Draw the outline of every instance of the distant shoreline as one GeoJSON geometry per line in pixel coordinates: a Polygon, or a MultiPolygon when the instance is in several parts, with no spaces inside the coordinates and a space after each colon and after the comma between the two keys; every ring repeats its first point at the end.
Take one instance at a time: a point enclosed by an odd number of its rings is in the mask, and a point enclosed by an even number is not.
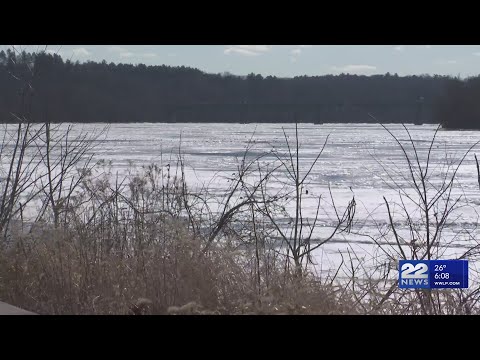
{"type": "MultiPolygon", "coordinates": [[[[57,124],[63,124],[61,123],[70,124],[136,124],[134,123],[143,124],[246,124],[295,124],[295,122],[269,122],[265,121],[245,122],[238,122],[216,121],[203,122],[181,121],[170,122],[166,121],[160,121],[156,122],[148,121],[129,121],[107,122],[101,122],[97,121],[89,122],[74,122],[70,121],[62,122],[52,121],[48,123],[57,124]]],[[[298,122],[299,125],[304,125],[306,124],[322,126],[323,125],[332,125],[347,124],[362,125],[385,124],[399,124],[414,125],[413,122],[367,122],[327,122],[319,124],[311,122],[298,122]]],[[[0,122],[0,124],[17,124],[20,122],[0,122]]],[[[438,123],[425,123],[416,126],[429,125],[438,125],[438,123]]],[[[30,122],[33,124],[41,124],[45,122],[30,122]]]]}
{"type": "MultiPolygon", "coordinates": [[[[117,122],[49,122],[55,124],[94,124],[103,125],[126,124],[152,124],[150,125],[159,124],[193,124],[197,125],[202,124],[221,124],[230,125],[235,124],[239,125],[262,124],[295,124],[295,122],[222,122],[218,121],[204,122],[194,122],[184,121],[170,122],[160,121],[156,122],[146,121],[121,121],[117,122]]],[[[355,125],[359,126],[364,125],[373,125],[377,124],[392,125],[400,125],[402,124],[416,126],[431,125],[440,125],[437,123],[425,123],[418,125],[416,125],[412,122],[404,122],[406,123],[396,122],[326,122],[321,124],[317,124],[312,122],[299,122],[298,125],[314,125],[318,126],[347,125],[355,125]]],[[[480,131],[480,128],[461,128],[445,127],[441,126],[440,131],[480,131]]],[[[17,124],[20,122],[0,122],[0,124],[9,125],[17,124]]],[[[44,122],[32,122],[32,124],[41,124],[44,122]]]]}

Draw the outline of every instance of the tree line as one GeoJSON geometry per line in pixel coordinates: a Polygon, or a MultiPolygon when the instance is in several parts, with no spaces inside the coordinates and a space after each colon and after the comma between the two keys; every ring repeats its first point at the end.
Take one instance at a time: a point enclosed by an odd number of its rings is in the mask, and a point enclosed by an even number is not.
{"type": "Polygon", "coordinates": [[[457,78],[451,79],[447,82],[445,91],[437,103],[435,109],[435,118],[444,128],[457,129],[480,129],[480,76],[461,80],[457,78]]]}
{"type": "Polygon", "coordinates": [[[478,78],[465,81],[441,75],[401,76],[393,74],[366,76],[347,74],[282,78],[252,74],[245,76],[236,76],[228,73],[214,74],[183,66],[173,67],[164,65],[152,66],[88,61],[83,63],[64,59],[57,54],[44,52],[34,53],[18,52],[9,49],[0,53],[0,122],[16,122],[19,114],[34,122],[101,122],[114,123],[125,122],[290,122],[295,120],[299,122],[372,122],[369,113],[374,114],[378,121],[389,123],[405,122],[444,123],[446,127],[479,127],[476,115],[480,108],[475,102],[473,94],[480,88],[478,78]],[[26,93],[23,89],[26,80],[32,85],[26,93]],[[285,109],[285,104],[295,105],[294,110],[285,109]],[[25,111],[25,103],[30,104],[25,111]]]}

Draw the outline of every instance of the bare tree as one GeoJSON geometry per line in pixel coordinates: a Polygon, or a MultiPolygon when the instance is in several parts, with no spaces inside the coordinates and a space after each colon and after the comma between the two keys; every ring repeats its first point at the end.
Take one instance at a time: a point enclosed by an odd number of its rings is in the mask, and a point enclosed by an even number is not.
{"type": "MultiPolygon", "coordinates": [[[[383,128],[388,132],[398,146],[407,169],[407,174],[403,173],[398,162],[390,166],[375,159],[386,175],[382,179],[387,186],[398,194],[398,201],[393,201],[383,197],[386,210],[388,227],[377,226],[379,233],[378,237],[372,238],[388,259],[388,267],[397,264],[398,259],[428,260],[441,258],[448,247],[452,248],[461,233],[458,233],[447,239],[442,233],[456,220],[462,215],[457,211],[463,206],[462,201],[465,197],[463,191],[459,194],[454,192],[458,171],[468,154],[477,146],[479,142],[473,143],[462,156],[455,160],[448,160],[448,154],[444,153],[443,162],[436,165],[432,163],[432,153],[440,126],[436,128],[434,135],[423,153],[418,148],[408,128],[402,124],[407,140],[402,141],[390,130],[382,124],[383,128]]],[[[440,292],[428,290],[423,291],[417,290],[416,295],[410,307],[420,306],[420,313],[435,314],[442,312],[442,305],[447,304],[445,298],[441,299],[440,292]]],[[[396,281],[388,290],[382,298],[382,304],[393,295],[395,297],[396,281]]]]}
{"type": "Polygon", "coordinates": [[[46,173],[44,182],[42,178],[40,182],[43,190],[44,198],[41,209],[37,217],[37,221],[43,218],[48,207],[52,212],[55,227],[59,227],[60,215],[65,214],[70,205],[70,201],[76,190],[93,168],[92,159],[94,155],[93,151],[98,142],[100,136],[106,132],[107,128],[102,129],[98,134],[96,131],[89,133],[81,131],[79,134],[73,134],[74,128],[72,125],[62,126],[63,124],[53,125],[47,122],[45,125],[45,132],[38,147],[46,173]]]}
{"type": "Polygon", "coordinates": [[[258,169],[262,182],[259,182],[260,188],[261,202],[256,203],[255,205],[260,214],[268,219],[276,231],[287,251],[286,255],[288,259],[287,267],[292,260],[297,275],[301,276],[308,263],[312,262],[312,253],[317,249],[338,235],[349,231],[354,217],[356,203],[354,197],[348,204],[343,212],[339,212],[335,203],[330,187],[328,188],[331,201],[336,218],[329,235],[321,239],[313,239],[314,231],[317,226],[322,202],[322,194],[318,196],[315,216],[310,220],[304,213],[305,209],[304,198],[308,193],[307,185],[312,171],[315,167],[327,144],[329,136],[328,135],[321,149],[312,162],[306,167],[307,171],[301,171],[300,137],[297,123],[295,123],[295,138],[293,146],[289,140],[285,129],[282,129],[288,153],[272,152],[277,162],[272,170],[266,170],[258,169]],[[273,179],[274,184],[282,184],[281,189],[274,190],[270,188],[273,179]],[[288,226],[282,225],[282,218],[286,218],[288,226]],[[282,174],[286,176],[287,182],[281,179],[282,174]],[[293,215],[288,211],[289,207],[293,208],[293,215]],[[313,245],[313,240],[317,241],[313,245]]]}

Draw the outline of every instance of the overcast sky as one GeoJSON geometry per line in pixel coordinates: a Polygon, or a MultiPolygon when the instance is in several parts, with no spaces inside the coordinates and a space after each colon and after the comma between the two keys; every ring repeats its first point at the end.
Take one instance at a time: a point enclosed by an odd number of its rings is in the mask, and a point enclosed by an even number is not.
{"type": "MultiPolygon", "coordinates": [[[[480,74],[480,45],[308,45],[73,45],[48,45],[47,51],[58,52],[62,57],[82,62],[88,60],[124,63],[164,64],[175,66],[191,66],[210,73],[229,72],[238,75],[244,75],[252,73],[282,77],[289,77],[301,75],[316,75],[346,73],[357,74],[371,74],[398,73],[399,75],[426,74],[459,75],[463,77],[480,74]]],[[[40,46],[28,45],[13,45],[20,49],[34,51],[40,46]]],[[[8,45],[0,46],[5,49],[8,45]]],[[[43,44],[40,48],[46,48],[43,44]]]]}

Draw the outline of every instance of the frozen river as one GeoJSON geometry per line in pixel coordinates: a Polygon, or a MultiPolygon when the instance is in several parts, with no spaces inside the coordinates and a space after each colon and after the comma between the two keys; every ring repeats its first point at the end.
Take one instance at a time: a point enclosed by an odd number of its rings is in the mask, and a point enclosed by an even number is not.
{"type": "MultiPolygon", "coordinates": [[[[385,242],[392,242],[391,234],[381,240],[378,236],[379,231],[387,226],[388,218],[383,197],[391,202],[396,222],[402,223],[402,214],[393,203],[399,201],[398,191],[389,187],[393,181],[411,195],[411,186],[408,182],[408,166],[398,145],[385,129],[376,124],[300,124],[299,128],[300,166],[303,171],[309,168],[329,135],[328,144],[306,183],[305,209],[302,215],[313,218],[316,208],[316,200],[320,194],[326,199],[330,197],[328,189],[329,184],[336,204],[341,208],[354,196],[357,204],[355,222],[351,233],[339,236],[316,252],[321,268],[332,269],[339,263],[340,255],[350,249],[366,259],[370,258],[380,251],[373,243],[372,237],[385,242]]],[[[137,167],[154,163],[164,166],[175,161],[179,146],[184,157],[189,188],[201,187],[207,183],[212,191],[221,191],[228,185],[222,174],[229,175],[237,170],[237,166],[250,140],[254,142],[247,158],[252,158],[273,149],[287,151],[282,126],[286,131],[292,146],[295,138],[294,124],[230,124],[214,123],[196,124],[180,123],[170,124],[111,124],[104,139],[95,150],[95,159],[111,161],[113,170],[124,174],[132,165],[137,167]],[[215,181],[210,182],[215,174],[215,181]]],[[[457,181],[453,187],[452,198],[462,196],[458,203],[460,207],[452,216],[443,237],[445,254],[440,258],[455,257],[465,252],[466,248],[477,241],[477,212],[480,208],[480,193],[474,154],[480,155],[480,148],[476,147],[465,159],[457,174],[457,181]]],[[[447,162],[453,167],[470,147],[480,139],[480,131],[447,131],[439,130],[433,147],[430,162],[431,183],[436,184],[445,174],[447,162]]],[[[437,125],[412,126],[408,125],[422,164],[425,164],[428,150],[437,125]]],[[[331,208],[321,209],[317,236],[320,240],[328,227],[333,224],[335,219],[331,208]]],[[[387,125],[403,144],[408,145],[408,136],[401,125],[387,125]]],[[[78,130],[90,131],[103,128],[104,124],[75,125],[78,130]]],[[[403,237],[409,238],[408,231],[404,230],[403,237]]],[[[267,157],[262,160],[274,160],[273,156],[267,157]]],[[[413,156],[411,145],[407,150],[413,156]]]]}
{"type": "MultiPolygon", "coordinates": [[[[376,124],[299,124],[300,166],[305,172],[320,150],[329,134],[328,144],[312,172],[306,187],[310,191],[304,196],[305,206],[304,216],[313,217],[316,209],[316,200],[320,194],[329,198],[328,184],[330,185],[335,203],[340,207],[345,206],[354,194],[357,203],[356,218],[352,233],[340,236],[324,246],[317,254],[322,258],[321,265],[330,268],[338,262],[340,253],[353,249],[361,256],[368,258],[377,252],[369,235],[384,241],[392,241],[393,237],[378,238],[379,229],[385,229],[388,219],[383,197],[392,202],[399,202],[398,191],[390,187],[393,181],[411,194],[411,186],[408,182],[408,166],[398,145],[385,129],[376,124]]],[[[192,187],[209,184],[210,189],[220,191],[229,185],[219,175],[229,175],[235,171],[249,141],[255,141],[248,158],[254,157],[271,150],[287,151],[282,126],[293,146],[295,133],[294,124],[121,124],[111,125],[105,142],[97,148],[98,158],[112,161],[112,166],[122,172],[133,164],[137,166],[151,163],[166,164],[174,160],[180,146],[186,163],[188,182],[192,187]],[[210,181],[216,173],[216,181],[210,181]]],[[[480,194],[474,156],[480,149],[474,148],[459,168],[451,198],[461,196],[459,203],[460,207],[452,216],[443,237],[445,246],[443,258],[458,256],[477,239],[477,225],[480,194]]],[[[430,181],[434,184],[445,174],[447,162],[451,164],[450,175],[458,161],[471,146],[480,139],[480,131],[445,131],[439,130],[430,157],[430,181]]],[[[427,153],[437,125],[408,126],[422,165],[426,163],[427,153]]],[[[322,231],[335,222],[331,207],[320,212],[318,239],[322,238],[322,231]]],[[[409,136],[400,125],[386,125],[403,144],[407,144],[407,152],[413,156],[412,146],[408,147],[409,136]]],[[[392,206],[396,221],[404,221],[398,207],[392,206]]],[[[414,213],[415,209],[406,205],[414,213]]],[[[406,231],[405,239],[410,235],[406,231]]]]}

